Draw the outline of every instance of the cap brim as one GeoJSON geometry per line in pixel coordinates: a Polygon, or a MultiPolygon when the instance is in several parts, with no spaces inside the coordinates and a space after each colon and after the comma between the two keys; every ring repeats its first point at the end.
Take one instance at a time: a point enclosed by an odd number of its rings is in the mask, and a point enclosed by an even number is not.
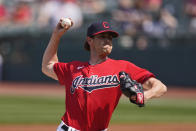
{"type": "Polygon", "coordinates": [[[118,37],[119,35],[116,31],[110,30],[102,30],[102,31],[94,33],[92,36],[94,36],[102,33],[109,32],[111,33],[114,38],[118,37]]]}

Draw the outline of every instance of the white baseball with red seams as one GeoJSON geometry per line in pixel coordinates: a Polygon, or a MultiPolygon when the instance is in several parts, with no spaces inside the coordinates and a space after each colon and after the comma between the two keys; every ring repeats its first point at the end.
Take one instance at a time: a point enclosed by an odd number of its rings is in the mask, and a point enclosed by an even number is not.
{"type": "Polygon", "coordinates": [[[61,26],[63,27],[67,26],[71,26],[71,20],[68,18],[61,18],[62,22],[61,20],[61,26]]]}

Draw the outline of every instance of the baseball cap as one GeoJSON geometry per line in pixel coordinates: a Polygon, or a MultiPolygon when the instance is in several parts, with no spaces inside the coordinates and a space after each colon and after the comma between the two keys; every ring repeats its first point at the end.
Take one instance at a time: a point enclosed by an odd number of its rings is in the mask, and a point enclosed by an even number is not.
{"type": "MultiPolygon", "coordinates": [[[[97,22],[93,23],[88,27],[87,32],[87,37],[92,37],[99,34],[106,32],[112,33],[110,34],[115,38],[119,36],[118,32],[114,31],[112,28],[110,23],[106,21],[100,21],[102,22],[97,22]]],[[[85,49],[89,51],[90,49],[89,45],[86,40],[84,47],[85,49]]]]}

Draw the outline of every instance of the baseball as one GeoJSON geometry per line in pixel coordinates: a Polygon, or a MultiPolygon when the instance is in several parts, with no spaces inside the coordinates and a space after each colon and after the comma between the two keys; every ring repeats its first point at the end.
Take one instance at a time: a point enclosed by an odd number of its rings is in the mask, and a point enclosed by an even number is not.
{"type": "Polygon", "coordinates": [[[64,27],[69,26],[69,28],[72,24],[70,19],[68,18],[61,18],[62,22],[61,20],[61,26],[64,27]]]}

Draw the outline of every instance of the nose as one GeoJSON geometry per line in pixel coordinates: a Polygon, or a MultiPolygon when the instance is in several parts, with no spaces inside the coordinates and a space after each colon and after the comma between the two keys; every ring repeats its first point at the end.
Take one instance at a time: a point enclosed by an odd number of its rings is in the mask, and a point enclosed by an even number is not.
{"type": "Polygon", "coordinates": [[[111,45],[111,40],[109,38],[105,38],[104,41],[105,44],[111,45]]]}

